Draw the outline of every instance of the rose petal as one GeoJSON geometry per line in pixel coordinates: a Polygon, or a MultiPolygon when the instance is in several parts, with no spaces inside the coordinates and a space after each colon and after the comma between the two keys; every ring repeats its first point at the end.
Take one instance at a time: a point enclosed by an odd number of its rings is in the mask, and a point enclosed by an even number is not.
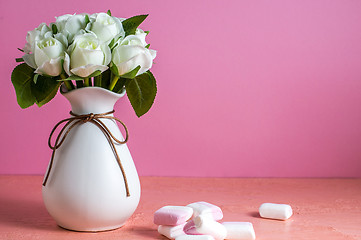
{"type": "Polygon", "coordinates": [[[138,66],[141,66],[140,70],[138,71],[137,75],[139,75],[145,72],[151,68],[152,66],[153,58],[149,50],[143,47],[135,45],[136,46],[129,45],[125,45],[127,46],[121,46],[115,51],[113,51],[113,61],[115,65],[116,65],[118,69],[119,75],[123,75],[129,72],[138,66]]]}
{"type": "Polygon", "coordinates": [[[61,61],[61,57],[59,57],[55,59],[50,59],[50,61],[45,62],[39,67],[34,72],[42,75],[45,74],[51,76],[59,76],[62,71],[61,61]]]}
{"type": "Polygon", "coordinates": [[[101,48],[104,54],[104,60],[103,64],[106,65],[107,65],[111,62],[112,54],[111,56],[111,51],[108,45],[104,44],[103,45],[102,43],[101,48]]]}
{"type": "Polygon", "coordinates": [[[37,66],[35,62],[34,54],[26,54],[21,58],[23,58],[26,64],[35,69],[37,68],[37,66]]]}
{"type": "Polygon", "coordinates": [[[70,70],[70,72],[78,76],[83,77],[87,77],[96,71],[99,70],[102,72],[103,72],[108,69],[108,66],[100,65],[89,64],[87,65],[78,67],[70,70]]]}
{"type": "Polygon", "coordinates": [[[97,50],[92,50],[81,48],[77,48],[76,46],[74,50],[71,54],[71,67],[72,69],[91,64],[94,65],[105,65],[104,62],[104,54],[102,50],[101,49],[97,50]]]}
{"type": "Polygon", "coordinates": [[[65,72],[69,75],[68,76],[72,75],[70,72],[69,67],[70,69],[70,59],[69,55],[65,52],[63,67],[65,72]]]}

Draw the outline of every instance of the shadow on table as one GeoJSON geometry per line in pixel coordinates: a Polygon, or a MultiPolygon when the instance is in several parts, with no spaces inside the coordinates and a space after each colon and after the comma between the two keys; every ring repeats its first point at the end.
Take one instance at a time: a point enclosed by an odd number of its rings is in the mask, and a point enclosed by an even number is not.
{"type": "Polygon", "coordinates": [[[169,239],[164,236],[160,235],[155,229],[148,227],[142,227],[132,226],[130,230],[132,231],[132,235],[133,234],[144,237],[149,237],[149,238],[162,240],[169,239]]]}
{"type": "Polygon", "coordinates": [[[5,225],[12,226],[20,228],[28,228],[40,230],[53,231],[62,231],[56,224],[47,211],[42,201],[36,201],[28,199],[16,199],[6,198],[6,196],[0,196],[0,224],[5,225]]]}
{"type": "Polygon", "coordinates": [[[256,218],[261,218],[261,215],[260,217],[259,212],[255,212],[257,211],[248,213],[249,216],[256,218]]]}

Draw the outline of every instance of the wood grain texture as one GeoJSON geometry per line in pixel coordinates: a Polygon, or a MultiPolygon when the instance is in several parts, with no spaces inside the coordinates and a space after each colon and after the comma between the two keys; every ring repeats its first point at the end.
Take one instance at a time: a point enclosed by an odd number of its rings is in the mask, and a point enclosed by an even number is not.
{"type": "Polygon", "coordinates": [[[54,221],[48,214],[42,202],[41,190],[42,176],[0,176],[0,239],[77,239],[81,240],[106,239],[145,239],[157,239],[162,240],[167,239],[158,234],[153,223],[153,212],[165,205],[186,205],[192,202],[201,201],[206,201],[220,206],[224,213],[224,221],[248,221],[253,223],[257,239],[279,240],[286,239],[296,239],[361,240],[361,179],[288,179],[250,178],[183,178],[141,177],[142,193],[140,204],[134,215],[130,218],[125,226],[117,230],[98,233],[83,233],[68,231],[58,227],[54,221]],[[259,217],[258,208],[262,202],[287,203],[293,207],[294,214],[288,221],[282,221],[263,219],[259,217]]]}

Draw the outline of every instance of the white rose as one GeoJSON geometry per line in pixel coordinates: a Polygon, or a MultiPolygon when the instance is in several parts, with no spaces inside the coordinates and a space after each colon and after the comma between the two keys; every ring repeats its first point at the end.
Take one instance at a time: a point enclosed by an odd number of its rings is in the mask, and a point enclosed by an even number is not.
{"type": "Polygon", "coordinates": [[[107,43],[107,44],[114,38],[125,35],[120,19],[107,15],[109,14],[103,13],[96,13],[98,14],[93,14],[91,17],[92,21],[91,26],[89,30],[96,34],[98,38],[102,41],[107,43]]]}
{"type": "Polygon", "coordinates": [[[95,34],[91,33],[87,33],[75,36],[74,41],[68,48],[68,54],[65,54],[64,64],[64,68],[68,75],[72,75],[74,74],[81,77],[87,77],[96,71],[100,70],[102,72],[108,69],[108,65],[111,60],[111,53],[109,47],[98,39],[95,34]]]}
{"type": "Polygon", "coordinates": [[[156,56],[156,51],[145,48],[145,37],[142,33],[137,35],[129,35],[122,40],[118,46],[114,48],[112,55],[112,61],[116,66],[118,70],[119,75],[121,76],[133,70],[138,66],[140,66],[137,76],[149,70],[152,66],[153,60],[156,56]]]}
{"type": "Polygon", "coordinates": [[[69,42],[71,42],[76,34],[81,30],[86,28],[86,19],[85,14],[75,14],[73,15],[67,14],[56,18],[56,22],[55,23],[59,32],[66,36],[69,42]]]}
{"type": "Polygon", "coordinates": [[[119,43],[119,45],[139,45],[144,47],[147,46],[146,40],[145,39],[147,35],[144,31],[142,32],[137,30],[135,35],[129,35],[125,38],[120,40],[119,43]]]}
{"type": "Polygon", "coordinates": [[[54,17],[56,18],[56,22],[55,23],[57,27],[58,31],[58,32],[62,32],[65,28],[65,26],[67,22],[68,19],[72,16],[74,15],[71,14],[66,14],[58,17],[54,17]]]}
{"type": "Polygon", "coordinates": [[[52,32],[50,28],[44,23],[41,23],[38,27],[33,30],[28,32],[26,38],[27,42],[24,47],[24,52],[27,53],[34,52],[35,42],[36,42],[43,38],[50,37],[52,36],[52,32]]]}
{"type": "Polygon", "coordinates": [[[61,60],[63,59],[64,55],[64,47],[62,43],[56,39],[52,37],[48,37],[34,43],[35,44],[34,50],[32,54],[25,54],[23,57],[24,61],[31,67],[36,69],[35,72],[42,75],[57,76],[61,74],[62,70],[61,60]]]}

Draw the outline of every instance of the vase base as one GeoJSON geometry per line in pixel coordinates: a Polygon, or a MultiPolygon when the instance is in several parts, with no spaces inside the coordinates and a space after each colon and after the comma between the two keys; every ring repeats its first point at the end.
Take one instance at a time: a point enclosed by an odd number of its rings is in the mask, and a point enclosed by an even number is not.
{"type": "Polygon", "coordinates": [[[66,230],[70,231],[79,232],[89,232],[87,233],[101,232],[112,231],[120,228],[124,226],[126,224],[124,223],[119,225],[106,227],[100,228],[92,228],[86,229],[88,228],[80,229],[73,229],[69,227],[65,227],[58,224],[59,227],[66,230]]]}

